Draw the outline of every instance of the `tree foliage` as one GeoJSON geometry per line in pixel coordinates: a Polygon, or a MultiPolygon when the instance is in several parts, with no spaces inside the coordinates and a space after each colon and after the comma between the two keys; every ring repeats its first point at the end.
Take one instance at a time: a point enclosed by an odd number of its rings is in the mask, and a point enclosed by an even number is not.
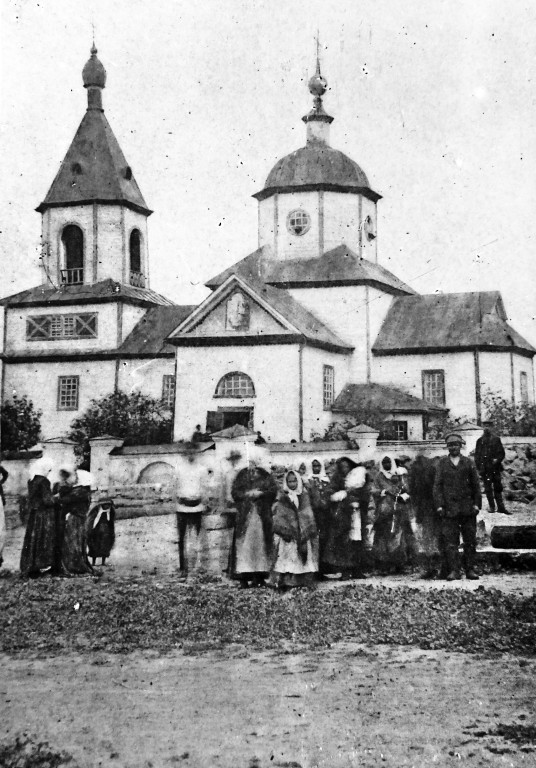
{"type": "Polygon", "coordinates": [[[41,433],[41,424],[40,419],[42,412],[34,408],[33,402],[25,396],[13,395],[12,400],[6,401],[1,408],[1,448],[2,452],[11,451],[24,451],[30,449],[39,441],[41,433]]]}
{"type": "Polygon", "coordinates": [[[172,442],[172,416],[170,410],[159,400],[138,392],[128,393],[119,391],[91,402],[85,413],[72,422],[69,436],[77,445],[75,452],[85,467],[89,465],[90,451],[89,442],[91,438],[108,435],[123,439],[126,445],[145,445],[172,442]]]}
{"type": "Polygon", "coordinates": [[[527,402],[514,404],[499,394],[488,390],[483,398],[487,419],[493,422],[494,429],[500,434],[504,435],[523,436],[536,436],[536,404],[527,402]]]}

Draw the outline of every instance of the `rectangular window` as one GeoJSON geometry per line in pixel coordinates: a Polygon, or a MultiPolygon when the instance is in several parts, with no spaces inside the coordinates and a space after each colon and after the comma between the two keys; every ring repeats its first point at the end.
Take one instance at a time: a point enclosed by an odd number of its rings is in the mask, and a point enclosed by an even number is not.
{"type": "Polygon", "coordinates": [[[520,372],[520,388],[521,400],[524,404],[529,402],[528,377],[527,372],[520,372]]]}
{"type": "Polygon", "coordinates": [[[407,421],[394,420],[387,423],[382,431],[381,439],[395,441],[408,441],[408,425],[407,421]]]}
{"type": "Polygon", "coordinates": [[[162,401],[165,406],[169,408],[173,408],[174,404],[175,394],[175,376],[166,374],[167,375],[163,375],[162,394],[162,401]]]}
{"type": "Polygon", "coordinates": [[[57,410],[78,410],[79,396],[79,376],[60,376],[58,379],[58,387],[57,410]]]}
{"type": "Polygon", "coordinates": [[[422,373],[423,399],[432,404],[441,406],[445,405],[445,375],[444,370],[424,370],[422,373]]]}
{"type": "Polygon", "coordinates": [[[30,341],[58,339],[80,339],[97,338],[97,313],[83,313],[81,314],[47,315],[28,317],[26,325],[26,339],[30,341]]]}
{"type": "Polygon", "coordinates": [[[334,379],[334,370],[333,366],[325,365],[323,367],[323,406],[324,410],[328,410],[334,402],[335,397],[334,392],[335,392],[334,379]]]}

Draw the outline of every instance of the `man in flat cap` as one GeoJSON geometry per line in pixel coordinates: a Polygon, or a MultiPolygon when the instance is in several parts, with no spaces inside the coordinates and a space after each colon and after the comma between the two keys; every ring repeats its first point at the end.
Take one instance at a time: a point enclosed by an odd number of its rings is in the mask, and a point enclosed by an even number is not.
{"type": "Polygon", "coordinates": [[[442,563],[442,572],[448,574],[446,577],[449,582],[460,578],[459,546],[460,532],[462,537],[464,552],[463,563],[467,579],[475,580],[479,578],[475,570],[476,546],[476,519],[481,507],[481,496],[479,476],[474,461],[460,454],[463,440],[460,434],[453,433],[447,436],[446,443],[449,455],[440,459],[437,468],[433,492],[435,505],[440,521],[440,544],[442,563]]]}
{"type": "Polygon", "coordinates": [[[506,509],[503,499],[502,492],[503,491],[501,474],[503,469],[502,462],[505,457],[505,451],[499,436],[493,432],[493,422],[489,421],[482,422],[483,434],[476,442],[475,457],[475,463],[482,479],[490,513],[496,512],[509,515],[513,514],[506,509]]]}

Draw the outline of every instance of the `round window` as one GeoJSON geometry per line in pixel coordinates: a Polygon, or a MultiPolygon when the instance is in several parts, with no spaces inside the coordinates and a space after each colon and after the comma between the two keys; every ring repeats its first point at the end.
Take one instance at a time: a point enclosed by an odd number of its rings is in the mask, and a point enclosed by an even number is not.
{"type": "Polygon", "coordinates": [[[303,235],[309,230],[311,223],[311,218],[304,210],[294,210],[288,214],[287,221],[287,227],[290,232],[296,235],[303,235]]]}

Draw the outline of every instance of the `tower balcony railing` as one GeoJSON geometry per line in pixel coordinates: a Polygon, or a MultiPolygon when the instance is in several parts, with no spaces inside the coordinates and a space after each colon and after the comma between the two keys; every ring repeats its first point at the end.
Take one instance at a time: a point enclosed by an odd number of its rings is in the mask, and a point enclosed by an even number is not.
{"type": "Polygon", "coordinates": [[[84,280],[84,268],[75,268],[71,269],[61,269],[61,280],[62,284],[73,285],[83,284],[84,280]]]}
{"type": "Polygon", "coordinates": [[[135,287],[141,288],[145,288],[145,276],[140,272],[132,271],[131,269],[130,274],[130,284],[135,287]]]}

